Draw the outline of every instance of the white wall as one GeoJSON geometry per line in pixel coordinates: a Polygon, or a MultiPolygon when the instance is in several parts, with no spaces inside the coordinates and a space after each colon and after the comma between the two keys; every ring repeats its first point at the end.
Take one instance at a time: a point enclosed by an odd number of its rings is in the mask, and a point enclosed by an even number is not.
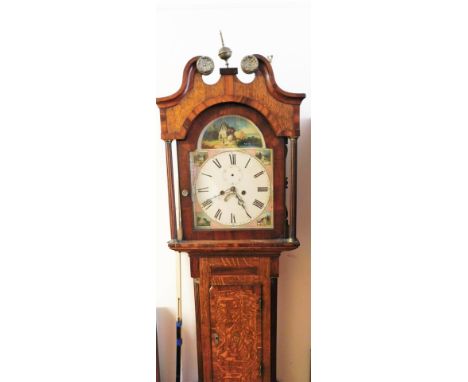
{"type": "Polygon", "coordinates": [[[467,302],[468,280],[468,99],[467,2],[458,0],[436,1],[405,0],[401,1],[330,0],[314,2],[312,17],[312,76],[313,106],[312,175],[313,262],[312,273],[313,329],[312,381],[317,382],[442,382],[468,381],[468,306],[467,302]]]}
{"type": "MultiPolygon", "coordinates": [[[[219,77],[219,68],[224,63],[216,56],[220,46],[219,29],[223,31],[225,44],[234,50],[229,65],[239,67],[241,58],[248,54],[259,53],[265,56],[273,54],[273,67],[279,87],[292,92],[304,92],[308,95],[301,108],[301,122],[302,136],[299,141],[299,192],[298,237],[303,245],[298,250],[282,255],[280,263],[278,310],[278,380],[283,381],[306,381],[310,374],[310,135],[309,10],[305,2],[221,2],[200,3],[162,2],[157,13],[157,96],[166,96],[176,91],[181,84],[183,67],[190,58],[197,55],[208,55],[215,60],[216,68],[214,73],[208,77],[207,82],[214,83],[219,77]]],[[[158,209],[162,228],[158,237],[157,274],[157,304],[159,308],[158,323],[161,368],[163,380],[174,379],[176,297],[175,292],[175,253],[169,250],[165,244],[170,236],[168,224],[167,198],[158,199],[158,209]]],[[[184,382],[197,381],[195,324],[192,281],[189,274],[188,256],[183,253],[183,372],[184,382]]],[[[158,179],[165,179],[164,148],[161,140],[158,144],[158,179]]],[[[165,193],[166,182],[162,181],[157,183],[161,194],[165,193]]],[[[240,69],[240,78],[247,79],[240,69]]]]}
{"type": "Polygon", "coordinates": [[[155,5],[153,1],[116,2],[101,0],[76,2],[47,1],[0,2],[0,105],[0,380],[13,382],[42,381],[98,382],[105,381],[155,381],[155,262],[157,226],[155,152],[157,139],[154,76],[155,5]]]}

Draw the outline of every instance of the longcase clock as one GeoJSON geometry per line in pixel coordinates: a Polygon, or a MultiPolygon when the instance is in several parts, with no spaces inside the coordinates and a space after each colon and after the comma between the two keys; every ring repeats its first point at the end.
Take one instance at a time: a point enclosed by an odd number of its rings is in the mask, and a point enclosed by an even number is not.
{"type": "Polygon", "coordinates": [[[252,82],[244,83],[237,78],[237,68],[221,68],[219,81],[212,85],[207,85],[201,77],[213,71],[213,61],[207,57],[194,57],[186,64],[181,88],[171,96],[156,99],[161,118],[161,137],[165,141],[170,212],[171,238],[168,244],[172,250],[188,253],[194,286],[197,329],[198,372],[200,381],[276,381],[276,308],[280,254],[299,247],[296,231],[297,139],[299,135],[299,110],[304,94],[286,92],[276,84],[271,64],[265,57],[258,54],[244,57],[241,69],[256,76],[252,82]],[[174,165],[172,159],[173,140],[177,148],[178,190],[174,189],[174,165]],[[180,199],[180,224],[177,219],[176,199],[180,199]]]}

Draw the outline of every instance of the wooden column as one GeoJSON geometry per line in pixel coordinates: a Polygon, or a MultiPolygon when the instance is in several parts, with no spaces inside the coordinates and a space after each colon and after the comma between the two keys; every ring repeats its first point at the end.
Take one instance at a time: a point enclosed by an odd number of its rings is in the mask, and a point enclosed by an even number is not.
{"type": "Polygon", "coordinates": [[[289,187],[290,197],[289,220],[289,238],[292,240],[296,240],[297,200],[297,138],[290,138],[290,174],[289,187]]]}
{"type": "Polygon", "coordinates": [[[173,167],[172,152],[171,140],[165,140],[166,158],[166,162],[168,193],[169,200],[170,226],[171,240],[176,240],[177,238],[176,210],[175,204],[174,183],[173,167]]]}

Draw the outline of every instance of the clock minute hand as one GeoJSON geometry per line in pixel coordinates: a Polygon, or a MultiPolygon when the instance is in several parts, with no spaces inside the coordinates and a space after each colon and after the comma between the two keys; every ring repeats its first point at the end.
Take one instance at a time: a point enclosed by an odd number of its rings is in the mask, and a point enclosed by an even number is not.
{"type": "Polygon", "coordinates": [[[217,194],[211,197],[206,199],[207,200],[211,200],[220,196],[222,194],[217,194]]]}
{"type": "Polygon", "coordinates": [[[251,217],[247,211],[246,209],[244,200],[236,193],[238,192],[235,192],[235,195],[238,200],[238,204],[243,208],[249,218],[251,218],[251,217]]]}

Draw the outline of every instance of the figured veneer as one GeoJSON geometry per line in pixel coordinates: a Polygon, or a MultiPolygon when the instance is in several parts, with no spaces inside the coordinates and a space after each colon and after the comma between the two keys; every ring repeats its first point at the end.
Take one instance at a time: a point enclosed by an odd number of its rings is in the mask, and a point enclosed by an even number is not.
{"type": "Polygon", "coordinates": [[[201,74],[196,71],[196,63],[198,56],[189,60],[184,69],[182,84],[177,92],[170,96],[158,98],[156,102],[160,110],[161,120],[161,139],[166,140],[179,140],[184,139],[195,117],[206,109],[214,105],[231,102],[246,105],[260,112],[270,121],[272,128],[277,136],[290,137],[298,137],[300,133],[299,124],[299,110],[300,104],[305,97],[304,93],[292,93],[284,91],[277,85],[271,65],[265,57],[257,54],[256,56],[259,61],[259,68],[255,75],[255,79],[250,83],[242,83],[233,72],[223,73],[216,84],[209,85],[204,82],[201,74]]]}

